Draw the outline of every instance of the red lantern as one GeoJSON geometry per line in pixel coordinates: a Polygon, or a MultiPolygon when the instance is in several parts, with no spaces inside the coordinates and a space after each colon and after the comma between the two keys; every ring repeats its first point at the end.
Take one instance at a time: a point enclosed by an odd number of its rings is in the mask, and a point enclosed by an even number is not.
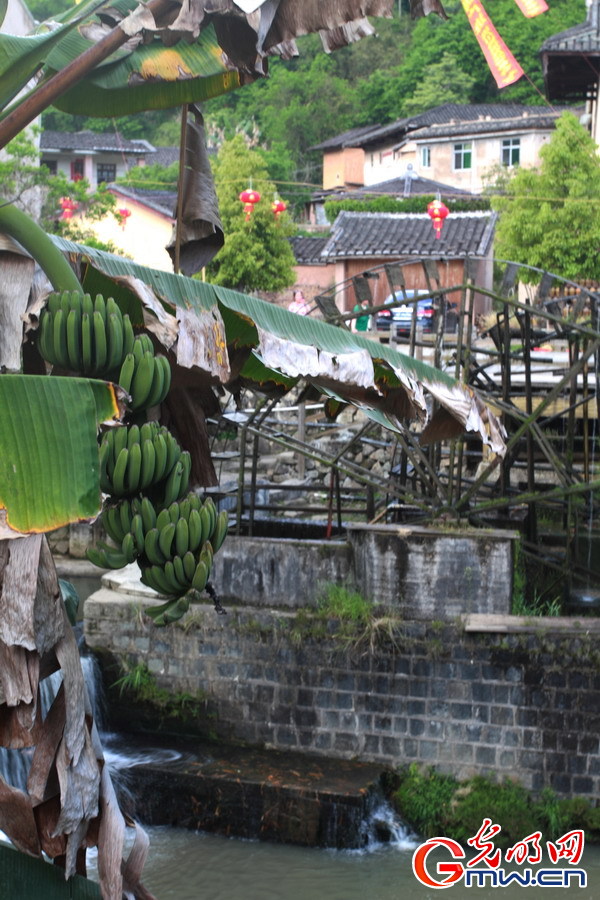
{"type": "Polygon", "coordinates": [[[272,204],[272,209],[276,219],[278,219],[281,213],[287,209],[287,206],[285,202],[278,198],[276,198],[272,204]]]}
{"type": "Polygon", "coordinates": [[[73,212],[77,210],[78,204],[69,197],[62,197],[59,202],[62,212],[60,218],[64,220],[69,220],[72,218],[73,212]]]}
{"type": "Polygon", "coordinates": [[[259,202],[261,198],[259,193],[251,188],[248,188],[239,195],[239,200],[244,204],[245,220],[249,221],[255,203],[259,202]]]}
{"type": "Polygon", "coordinates": [[[118,210],[118,216],[120,220],[123,231],[124,230],[126,223],[128,217],[131,216],[131,211],[127,208],[122,208],[118,210]]]}
{"type": "Polygon", "coordinates": [[[449,210],[441,200],[439,197],[428,204],[427,211],[432,220],[433,227],[436,233],[436,239],[440,239],[444,219],[448,216],[449,210]]]}

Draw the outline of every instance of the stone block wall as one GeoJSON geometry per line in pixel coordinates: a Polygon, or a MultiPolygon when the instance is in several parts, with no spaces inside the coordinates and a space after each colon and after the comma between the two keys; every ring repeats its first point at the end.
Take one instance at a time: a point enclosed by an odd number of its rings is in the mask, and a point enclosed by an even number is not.
{"type": "MultiPolygon", "coordinates": [[[[401,766],[414,761],[431,765],[462,778],[475,774],[515,778],[534,792],[548,785],[561,795],[597,796],[600,789],[600,655],[596,650],[597,634],[550,634],[551,620],[542,620],[527,634],[511,635],[466,633],[460,624],[405,622],[390,640],[385,622],[375,623],[368,634],[341,639],[331,621],[320,637],[292,611],[229,607],[227,617],[217,617],[212,607],[195,606],[179,625],[159,630],[140,614],[140,604],[134,597],[103,589],[86,602],[85,633],[88,646],[111,658],[146,664],[160,685],[174,692],[204,693],[206,717],[187,725],[192,731],[256,745],[401,766]]],[[[133,725],[135,710],[113,708],[121,724],[133,725]]]]}

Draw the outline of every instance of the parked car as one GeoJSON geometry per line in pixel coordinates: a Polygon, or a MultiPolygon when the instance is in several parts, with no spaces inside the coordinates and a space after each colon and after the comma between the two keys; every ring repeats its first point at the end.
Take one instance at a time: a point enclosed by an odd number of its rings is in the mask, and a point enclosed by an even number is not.
{"type": "MultiPolygon", "coordinates": [[[[413,316],[414,303],[403,303],[389,310],[381,310],[375,317],[375,330],[379,332],[391,332],[396,337],[410,335],[413,316]]],[[[421,328],[423,333],[434,333],[436,326],[437,302],[430,298],[417,300],[416,325],[421,328]]],[[[450,305],[446,311],[445,331],[455,333],[457,325],[457,317],[454,305],[450,305]]],[[[406,300],[413,300],[422,295],[427,295],[428,291],[411,289],[406,291],[406,300]]],[[[403,295],[399,292],[395,295],[391,294],[385,299],[384,304],[390,304],[403,299],[403,295]]]]}
{"type": "MultiPolygon", "coordinates": [[[[393,326],[394,333],[409,334],[412,320],[413,304],[403,304],[388,310],[381,310],[375,317],[375,330],[379,332],[389,332],[393,326]]],[[[424,330],[431,331],[435,315],[432,299],[418,300],[417,319],[417,324],[423,326],[424,330]],[[427,328],[424,327],[427,321],[427,328]]],[[[428,294],[426,290],[408,289],[406,293],[406,299],[411,300],[421,295],[428,294]]],[[[402,292],[388,295],[385,300],[384,304],[390,304],[403,299],[402,292]]]]}

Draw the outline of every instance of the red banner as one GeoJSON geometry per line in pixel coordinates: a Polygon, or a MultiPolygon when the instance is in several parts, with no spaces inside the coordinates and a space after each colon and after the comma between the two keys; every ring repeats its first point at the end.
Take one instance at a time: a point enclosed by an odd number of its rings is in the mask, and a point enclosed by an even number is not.
{"type": "Polygon", "coordinates": [[[515,1],[525,16],[531,18],[541,14],[547,11],[549,7],[545,0],[515,0],[515,1]]]}
{"type": "Polygon", "coordinates": [[[461,0],[471,27],[483,52],[489,67],[499,88],[505,87],[515,82],[525,73],[498,33],[485,9],[481,0],[461,0]]]}

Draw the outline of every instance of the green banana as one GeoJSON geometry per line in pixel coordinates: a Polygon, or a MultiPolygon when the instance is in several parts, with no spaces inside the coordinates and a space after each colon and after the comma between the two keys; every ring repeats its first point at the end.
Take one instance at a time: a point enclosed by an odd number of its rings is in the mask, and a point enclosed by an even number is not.
{"type": "Polygon", "coordinates": [[[141,582],[157,592],[158,593],[162,593],[160,588],[157,583],[153,577],[149,567],[145,567],[147,568],[142,569],[140,577],[141,582]]]}
{"type": "Polygon", "coordinates": [[[145,550],[145,539],[143,526],[143,522],[141,514],[137,513],[132,517],[131,532],[134,539],[136,550],[136,555],[141,555],[145,550]]]}
{"type": "Polygon", "coordinates": [[[182,558],[177,554],[173,559],[172,563],[176,580],[180,583],[184,589],[188,590],[191,586],[191,582],[186,575],[182,558]]]}
{"type": "Polygon", "coordinates": [[[171,550],[175,534],[176,527],[174,523],[171,522],[160,531],[159,540],[159,547],[165,559],[169,559],[171,556],[171,550]]]}
{"type": "Polygon", "coordinates": [[[167,560],[164,565],[163,571],[166,579],[173,587],[173,593],[180,594],[188,590],[188,587],[184,584],[180,583],[176,576],[174,565],[172,560],[167,560]]]}
{"type": "Polygon", "coordinates": [[[155,452],[155,468],[152,481],[155,484],[162,480],[165,474],[167,459],[167,444],[164,435],[158,432],[153,439],[153,444],[155,452]]]}
{"type": "Polygon", "coordinates": [[[228,528],[228,515],[226,510],[222,510],[217,517],[216,525],[214,533],[211,538],[211,542],[215,553],[219,550],[223,543],[227,534],[228,528]]]}
{"type": "Polygon", "coordinates": [[[44,360],[54,364],[53,341],[53,323],[52,316],[47,309],[43,309],[40,315],[37,336],[37,343],[38,351],[44,360]]]}
{"type": "Polygon", "coordinates": [[[177,441],[169,431],[165,429],[165,433],[164,435],[167,446],[167,458],[164,475],[167,477],[171,473],[181,454],[181,449],[177,441]]]}
{"type": "Polygon", "coordinates": [[[125,314],[122,318],[123,332],[123,354],[126,355],[132,352],[135,336],[129,315],[125,314]]]}
{"type": "Polygon", "coordinates": [[[151,408],[162,402],[167,393],[163,394],[164,384],[164,369],[158,364],[157,359],[153,356],[153,370],[151,386],[146,402],[146,407],[151,408]]]}
{"type": "Polygon", "coordinates": [[[129,394],[135,368],[135,359],[132,353],[128,353],[125,357],[121,366],[118,378],[118,384],[129,394]]]}
{"type": "Polygon", "coordinates": [[[200,553],[199,560],[205,562],[209,575],[211,570],[213,561],[213,549],[212,545],[210,541],[206,541],[203,545],[200,553]]]}
{"type": "Polygon", "coordinates": [[[93,326],[93,318],[87,312],[83,312],[81,319],[81,350],[82,370],[84,374],[88,375],[93,373],[94,369],[93,342],[93,336],[92,332],[93,326]]]}
{"type": "Polygon", "coordinates": [[[182,558],[189,548],[189,529],[187,520],[183,517],[180,517],[176,523],[175,542],[176,554],[182,558]]]}
{"type": "Polygon", "coordinates": [[[60,308],[62,311],[65,319],[65,321],[71,308],[71,294],[69,291],[65,291],[61,294],[60,303],[60,308]]]}
{"type": "Polygon", "coordinates": [[[61,296],[59,292],[53,292],[49,294],[47,301],[47,308],[52,315],[54,315],[61,305],[61,296]]]}
{"type": "Polygon", "coordinates": [[[81,345],[81,341],[80,314],[78,309],[71,309],[67,317],[67,350],[70,367],[73,371],[82,372],[81,345]]]}
{"type": "Polygon", "coordinates": [[[179,502],[179,516],[188,522],[191,509],[190,501],[188,497],[179,502]]]}
{"type": "Polygon", "coordinates": [[[102,374],[106,371],[108,355],[105,320],[102,315],[99,309],[95,309],[93,317],[94,356],[95,361],[94,368],[94,374],[102,374]]]}
{"type": "Polygon", "coordinates": [[[147,400],[150,394],[152,384],[154,365],[154,357],[149,353],[145,353],[136,368],[133,378],[131,387],[132,405],[132,410],[143,409],[147,408],[147,400]]]}
{"type": "Polygon", "coordinates": [[[180,491],[184,469],[182,462],[178,461],[172,470],[166,481],[163,500],[163,505],[170,506],[173,502],[177,500],[180,495],[180,491]]]}
{"type": "Polygon", "coordinates": [[[150,337],[147,333],[143,332],[138,336],[143,353],[150,352],[154,356],[154,346],[152,341],[150,337]]]}
{"type": "Polygon", "coordinates": [[[124,536],[121,547],[122,552],[126,559],[128,564],[132,563],[137,558],[137,551],[135,539],[133,533],[128,533],[124,536]]]}
{"type": "Polygon", "coordinates": [[[180,459],[183,469],[179,492],[177,498],[181,497],[187,492],[191,470],[191,455],[188,451],[184,451],[181,455],[180,459]]]}
{"type": "Polygon", "coordinates": [[[107,371],[110,372],[120,369],[124,356],[123,349],[124,337],[122,317],[112,312],[108,317],[108,342],[107,371]]]}
{"type": "Polygon", "coordinates": [[[213,501],[211,497],[208,497],[204,502],[203,506],[207,511],[209,518],[209,526],[208,535],[202,539],[206,540],[211,538],[215,528],[217,515],[216,508],[213,501]]]}
{"type": "Polygon", "coordinates": [[[175,593],[179,593],[178,589],[176,590],[166,577],[163,567],[153,565],[150,570],[152,576],[161,587],[161,592],[168,596],[171,596],[175,593]]]}
{"type": "Polygon", "coordinates": [[[146,534],[152,529],[156,528],[157,515],[153,505],[147,497],[143,497],[141,503],[141,512],[143,527],[146,534]]]}
{"type": "Polygon", "coordinates": [[[126,482],[126,476],[128,465],[129,451],[125,446],[118,454],[112,475],[112,480],[113,488],[111,492],[118,497],[125,495],[128,492],[126,482]]]}
{"type": "Polygon", "coordinates": [[[56,312],[53,318],[53,347],[55,355],[57,359],[57,363],[61,368],[69,369],[70,365],[69,363],[67,342],[66,317],[62,308],[56,312]]]}
{"type": "Polygon", "coordinates": [[[159,355],[156,359],[157,363],[162,367],[164,376],[163,385],[163,399],[166,397],[170,389],[172,377],[171,367],[167,356],[159,355]]]}
{"type": "Polygon", "coordinates": [[[156,422],[152,421],[143,423],[140,428],[140,444],[147,440],[153,441],[155,437],[158,432],[158,426],[156,422]]]}
{"type": "Polygon", "coordinates": [[[113,541],[118,544],[122,542],[124,535],[121,529],[118,514],[115,507],[106,507],[103,511],[101,517],[102,524],[106,532],[113,541]]]}
{"type": "Polygon", "coordinates": [[[103,324],[107,323],[106,322],[106,305],[104,299],[102,295],[98,294],[95,298],[94,305],[94,313],[98,312],[102,319],[103,324]]]}
{"type": "Polygon", "coordinates": [[[118,511],[120,524],[123,536],[131,530],[132,514],[131,506],[128,500],[122,500],[116,508],[118,511]]]}
{"type": "Polygon", "coordinates": [[[87,558],[94,564],[101,568],[106,568],[117,569],[122,568],[127,564],[127,560],[122,551],[110,547],[101,543],[98,547],[89,548],[86,552],[87,558]]]}
{"type": "Polygon", "coordinates": [[[135,443],[139,443],[140,439],[140,427],[136,424],[131,424],[127,429],[127,446],[130,450],[135,443]]]}
{"type": "Polygon", "coordinates": [[[144,344],[140,336],[135,338],[133,347],[131,351],[134,357],[137,366],[141,360],[144,354],[144,344]]]}
{"type": "Polygon", "coordinates": [[[113,297],[109,297],[106,301],[106,310],[107,320],[111,315],[115,315],[118,319],[118,321],[122,324],[123,315],[120,309],[113,297]]]}
{"type": "Polygon", "coordinates": [[[110,493],[111,483],[108,472],[108,463],[110,456],[109,442],[103,439],[99,447],[99,466],[100,488],[103,493],[110,493]]]}
{"type": "Polygon", "coordinates": [[[156,526],[159,531],[162,531],[165,527],[171,523],[170,515],[167,509],[161,509],[157,516],[156,526]]]}
{"type": "Polygon", "coordinates": [[[201,528],[198,545],[203,544],[211,535],[212,520],[210,511],[205,503],[199,513],[201,528]]]}
{"type": "Polygon", "coordinates": [[[115,460],[122,449],[127,447],[128,437],[128,430],[127,426],[118,426],[114,431],[114,448],[113,453],[115,460]]]}
{"type": "Polygon", "coordinates": [[[180,515],[179,505],[177,501],[173,501],[167,508],[169,513],[170,519],[171,522],[176,525],[180,515]]]}
{"type": "Polygon", "coordinates": [[[134,442],[128,450],[126,481],[126,493],[130,494],[134,494],[139,491],[142,457],[142,453],[140,444],[134,442]]]}
{"type": "Polygon", "coordinates": [[[144,552],[149,562],[154,565],[162,566],[166,560],[159,546],[160,531],[155,527],[146,532],[144,543],[144,552]]]}
{"type": "Polygon", "coordinates": [[[193,492],[189,494],[189,498],[190,504],[192,508],[198,511],[200,510],[202,505],[199,496],[193,492]]]}
{"type": "Polygon", "coordinates": [[[94,306],[93,302],[89,293],[85,293],[81,299],[81,308],[82,316],[87,314],[91,320],[92,316],[93,318],[94,306]]]}
{"type": "Polygon", "coordinates": [[[189,549],[194,554],[202,542],[202,536],[203,530],[202,526],[201,515],[197,509],[191,509],[188,520],[189,538],[189,549]]]}
{"type": "Polygon", "coordinates": [[[190,585],[193,580],[197,565],[195,557],[192,551],[188,550],[184,555],[182,560],[185,576],[190,585]]]}
{"type": "Polygon", "coordinates": [[[145,490],[153,481],[156,459],[156,454],[152,440],[145,440],[141,446],[142,462],[140,478],[140,490],[145,490]]]}
{"type": "Polygon", "coordinates": [[[162,627],[180,619],[189,609],[190,601],[184,596],[168,602],[159,606],[151,607],[145,610],[146,614],[153,619],[155,626],[162,627]]]}
{"type": "Polygon", "coordinates": [[[192,586],[196,591],[201,592],[204,590],[208,581],[209,572],[204,561],[200,560],[197,564],[192,582],[192,586]]]}

